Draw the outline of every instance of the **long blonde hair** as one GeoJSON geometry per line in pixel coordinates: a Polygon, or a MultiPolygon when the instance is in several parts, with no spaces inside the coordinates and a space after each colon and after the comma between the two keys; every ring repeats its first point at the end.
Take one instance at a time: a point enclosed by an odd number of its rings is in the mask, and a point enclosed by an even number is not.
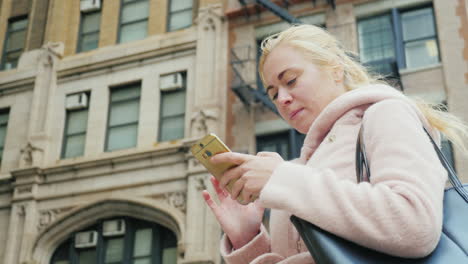
{"type": "MultiPolygon", "coordinates": [[[[281,43],[289,45],[302,53],[307,58],[316,65],[320,67],[327,68],[342,67],[344,85],[347,90],[351,90],[371,84],[384,82],[378,75],[372,74],[361,64],[353,59],[356,55],[344,49],[339,43],[336,38],[321,28],[313,25],[300,25],[293,26],[280,33],[271,36],[265,39],[261,45],[262,54],[259,61],[259,73],[261,78],[264,83],[263,68],[266,58],[273,49],[281,43]]],[[[445,107],[441,104],[437,105],[431,105],[419,99],[418,100],[410,98],[417,106],[427,119],[431,126],[443,133],[448,139],[466,155],[468,151],[465,144],[464,139],[468,138],[468,126],[460,119],[456,116],[445,111],[445,107]]]]}

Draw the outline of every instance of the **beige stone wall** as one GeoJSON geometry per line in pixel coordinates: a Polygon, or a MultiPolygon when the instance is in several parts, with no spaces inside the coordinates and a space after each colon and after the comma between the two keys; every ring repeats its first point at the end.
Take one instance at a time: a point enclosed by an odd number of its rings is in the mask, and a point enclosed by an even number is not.
{"type": "MultiPolygon", "coordinates": [[[[0,208],[0,233],[3,234],[7,234],[8,229],[9,225],[10,214],[11,212],[9,208],[8,207],[4,207],[5,205],[5,200],[3,199],[4,195],[0,194],[0,200],[3,208],[0,208]]],[[[0,260],[3,260],[5,251],[5,245],[8,243],[6,235],[2,235],[1,237],[0,235],[0,260]]],[[[3,183],[1,182],[0,182],[1,185],[3,183]]]]}
{"type": "Polygon", "coordinates": [[[407,71],[400,71],[400,75],[402,84],[404,88],[404,93],[410,96],[418,97],[433,103],[441,103],[446,100],[444,77],[442,65],[438,65],[434,66],[421,69],[407,71]]]}
{"type": "MultiPolygon", "coordinates": [[[[466,32],[463,27],[463,21],[466,21],[467,17],[466,13],[462,12],[463,8],[463,1],[447,1],[435,0],[434,5],[439,41],[441,60],[443,65],[444,81],[446,89],[449,110],[462,118],[466,122],[468,122],[468,104],[465,103],[468,96],[468,83],[465,78],[465,75],[468,71],[468,58],[464,55],[464,51],[467,45],[466,41],[462,32],[466,32]]],[[[458,150],[455,154],[456,163],[455,163],[457,171],[464,182],[468,182],[468,160],[467,156],[463,156],[458,150]]]]}
{"type": "Polygon", "coordinates": [[[120,9],[120,1],[103,1],[101,19],[100,36],[99,43],[99,47],[103,47],[112,45],[116,44],[117,40],[118,29],[120,9]]]}
{"type": "Polygon", "coordinates": [[[166,32],[169,0],[150,0],[150,6],[148,26],[148,35],[153,35],[162,34],[166,32]]]}

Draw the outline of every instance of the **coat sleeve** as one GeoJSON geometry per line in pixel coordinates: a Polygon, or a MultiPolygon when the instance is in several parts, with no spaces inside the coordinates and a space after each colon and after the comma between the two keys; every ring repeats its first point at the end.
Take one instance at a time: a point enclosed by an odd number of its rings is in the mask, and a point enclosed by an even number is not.
{"type": "Polygon", "coordinates": [[[262,224],[260,231],[260,233],[256,236],[248,243],[242,247],[234,250],[228,238],[224,234],[221,240],[221,254],[227,264],[262,263],[276,263],[284,259],[280,254],[270,253],[270,238],[268,233],[262,224]]]}
{"type": "Polygon", "coordinates": [[[399,100],[385,100],[370,107],[366,112],[364,118],[364,139],[366,146],[366,151],[370,164],[371,182],[356,184],[355,177],[354,167],[345,178],[338,177],[332,169],[319,169],[303,165],[285,162],[276,169],[259,196],[262,206],[288,211],[324,229],[361,245],[389,254],[409,258],[427,256],[436,246],[440,237],[442,225],[442,208],[443,194],[447,173],[441,164],[429,139],[422,128],[422,123],[415,111],[407,102],[399,100]]]}

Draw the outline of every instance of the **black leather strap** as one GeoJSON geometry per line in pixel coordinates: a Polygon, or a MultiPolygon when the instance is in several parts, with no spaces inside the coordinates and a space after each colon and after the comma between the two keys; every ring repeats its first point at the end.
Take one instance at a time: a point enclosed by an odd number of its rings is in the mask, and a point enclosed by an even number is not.
{"type": "MultiPolygon", "coordinates": [[[[449,162],[437,145],[425,127],[422,127],[428,136],[442,164],[447,171],[449,179],[453,187],[462,198],[468,203],[468,192],[463,186],[449,162]]],[[[366,155],[365,146],[363,136],[363,123],[360,129],[356,147],[356,174],[358,183],[364,181],[363,168],[366,170],[367,181],[370,181],[370,175],[369,162],[366,155]]]]}

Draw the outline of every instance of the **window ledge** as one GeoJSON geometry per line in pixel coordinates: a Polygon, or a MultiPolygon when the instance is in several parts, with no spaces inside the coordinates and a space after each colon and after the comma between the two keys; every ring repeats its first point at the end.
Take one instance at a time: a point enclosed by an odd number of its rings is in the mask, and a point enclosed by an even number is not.
{"type": "Polygon", "coordinates": [[[403,69],[399,70],[399,74],[402,75],[406,75],[408,74],[420,72],[427,71],[438,68],[441,68],[442,66],[441,62],[436,64],[433,64],[417,68],[405,69],[403,69]]]}

